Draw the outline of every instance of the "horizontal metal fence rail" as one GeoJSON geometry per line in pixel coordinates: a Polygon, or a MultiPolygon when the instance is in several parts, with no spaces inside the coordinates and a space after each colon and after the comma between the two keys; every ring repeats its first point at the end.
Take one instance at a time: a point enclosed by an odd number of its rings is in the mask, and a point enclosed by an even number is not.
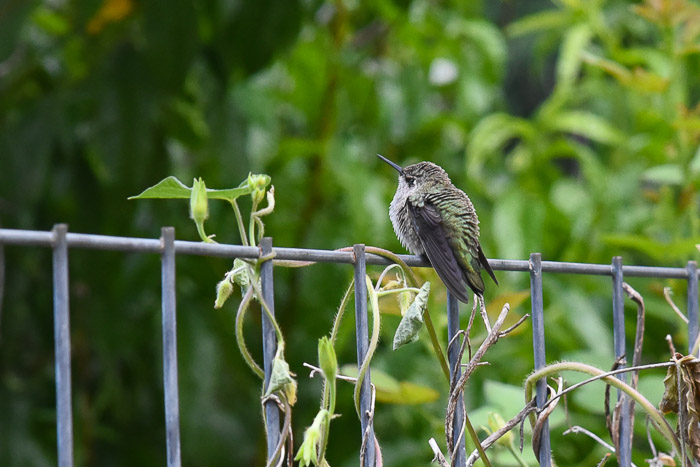
{"type": "MultiPolygon", "coordinates": [[[[191,255],[228,258],[259,258],[273,253],[275,260],[309,261],[327,263],[354,264],[356,285],[364,282],[366,265],[387,265],[392,263],[386,258],[366,252],[363,244],[343,251],[273,247],[271,239],[264,239],[261,248],[175,240],[174,228],[164,227],[160,239],[132,238],[67,232],[67,225],[60,224],[50,232],[8,229],[0,229],[0,248],[7,245],[53,248],[55,351],[58,463],[60,467],[73,467],[72,405],[70,351],[68,250],[72,248],[159,254],[162,259],[162,308],[163,362],[167,465],[173,467],[181,466],[176,332],[175,255],[191,255]]],[[[677,268],[623,265],[621,257],[615,257],[610,265],[541,261],[540,253],[533,253],[528,260],[488,260],[494,270],[526,272],[530,273],[534,360],[536,369],[546,365],[542,274],[553,273],[611,276],[612,282],[613,332],[616,357],[625,354],[624,309],[622,285],[623,277],[647,277],[685,279],[688,284],[687,301],[689,349],[697,340],[699,323],[698,270],[696,262],[690,260],[685,268],[677,268]]],[[[363,384],[360,401],[362,438],[365,447],[364,466],[374,466],[376,457],[373,424],[374,409],[369,370],[363,384]]],[[[356,291],[356,323],[358,366],[362,363],[368,344],[367,297],[365,287],[357,286],[356,291]]],[[[279,452],[280,424],[278,407],[270,401],[266,406],[266,427],[269,457],[279,452]]],[[[622,410],[620,451],[617,455],[620,465],[631,465],[630,419],[627,411],[622,410]]],[[[263,312],[264,367],[267,380],[276,345],[274,332],[263,312]]],[[[265,262],[260,275],[266,304],[274,314],[273,262],[265,262]]],[[[459,312],[456,300],[448,295],[448,338],[455,335],[459,327],[459,312]]],[[[549,430],[545,428],[538,457],[542,466],[551,466],[549,430]]],[[[429,267],[429,263],[421,257],[409,255],[397,255],[410,266],[429,267]]],[[[466,459],[463,436],[456,445],[460,447],[452,464],[458,466],[465,465],[466,459]]],[[[537,386],[536,402],[540,407],[546,399],[546,384],[542,379],[537,386]]],[[[452,374],[460,371],[456,352],[449,352],[448,357],[452,374]]],[[[455,415],[455,427],[461,426],[464,414],[458,410],[455,415]]],[[[4,271],[4,256],[0,253],[0,271],[4,271]]]]}

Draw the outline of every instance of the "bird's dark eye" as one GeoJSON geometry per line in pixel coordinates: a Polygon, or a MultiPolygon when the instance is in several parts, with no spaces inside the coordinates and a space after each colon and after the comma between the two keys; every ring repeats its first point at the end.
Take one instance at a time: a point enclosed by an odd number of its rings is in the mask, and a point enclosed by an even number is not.
{"type": "Polygon", "coordinates": [[[415,182],[415,178],[411,176],[405,176],[405,179],[407,183],[409,186],[413,186],[415,182]]]}

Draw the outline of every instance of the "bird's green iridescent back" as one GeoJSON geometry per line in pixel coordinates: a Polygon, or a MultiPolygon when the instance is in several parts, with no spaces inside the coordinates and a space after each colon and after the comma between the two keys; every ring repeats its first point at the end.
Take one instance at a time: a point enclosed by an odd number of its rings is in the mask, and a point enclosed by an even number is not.
{"type": "Polygon", "coordinates": [[[465,193],[451,184],[447,189],[444,184],[429,187],[422,193],[410,197],[408,201],[421,207],[427,204],[434,206],[439,212],[442,219],[441,225],[452,249],[455,253],[456,258],[462,269],[465,277],[471,288],[480,293],[484,292],[484,283],[480,273],[481,267],[479,257],[479,221],[472,203],[465,193]]]}

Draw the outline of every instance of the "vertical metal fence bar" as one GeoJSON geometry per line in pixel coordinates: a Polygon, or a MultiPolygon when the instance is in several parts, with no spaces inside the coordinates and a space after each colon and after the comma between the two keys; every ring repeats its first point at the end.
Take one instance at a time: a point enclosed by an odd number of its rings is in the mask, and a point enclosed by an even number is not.
{"type": "Polygon", "coordinates": [[[74,466],[73,451],[72,394],[71,385],[71,350],[69,304],[69,275],[68,252],[66,237],[68,226],[64,224],[58,224],[53,227],[54,240],[53,249],[53,275],[54,319],[55,355],[57,438],[58,460],[58,467],[70,467],[74,466]]]}
{"type": "MultiPolygon", "coordinates": [[[[367,294],[366,283],[366,261],[364,244],[355,244],[353,250],[355,261],[354,275],[355,285],[355,313],[358,368],[362,365],[368,350],[369,343],[368,328],[367,294]]],[[[375,467],[375,438],[373,424],[370,415],[372,398],[370,368],[368,368],[361,387],[360,398],[361,426],[363,439],[365,433],[369,432],[365,443],[364,467],[375,467]]]]}
{"type": "Polygon", "coordinates": [[[698,335],[699,322],[698,287],[698,267],[696,261],[688,261],[686,269],[688,273],[687,296],[688,337],[689,353],[692,352],[694,345],[698,335]]]}
{"type": "MultiPolygon", "coordinates": [[[[277,340],[275,330],[264,309],[262,310],[262,336],[264,368],[265,379],[264,386],[266,391],[270,381],[273,361],[277,348],[277,340]]],[[[269,463],[275,451],[280,439],[280,413],[277,404],[271,400],[265,401],[265,410],[267,445],[267,455],[269,463]]],[[[274,293],[273,270],[273,263],[271,260],[263,262],[260,268],[263,298],[268,306],[272,315],[274,316],[274,293]]],[[[267,255],[272,253],[272,237],[264,237],[260,244],[262,256],[267,255]]]]}
{"type": "MultiPolygon", "coordinates": [[[[465,436],[460,437],[461,428],[464,422],[463,399],[463,395],[458,398],[457,408],[454,415],[454,435],[453,442],[455,446],[459,445],[454,459],[451,460],[451,466],[456,467],[461,467],[466,465],[466,453],[465,436]]],[[[459,308],[459,302],[448,290],[447,297],[447,316],[448,342],[452,342],[455,335],[460,331],[459,308]]],[[[459,340],[455,340],[448,351],[448,356],[451,380],[456,381],[461,375],[461,367],[459,357],[460,344],[459,340]]]]}
{"type": "Polygon", "coordinates": [[[176,271],[174,242],[175,238],[175,231],[173,227],[162,227],[161,232],[162,249],[162,323],[164,396],[166,431],[167,467],[180,467],[181,461],[178,377],[177,348],[176,303],[176,271]]]}
{"type": "MultiPolygon", "coordinates": [[[[613,320],[614,346],[616,359],[626,355],[626,346],[624,310],[622,257],[615,256],[612,261],[612,274],[613,290],[612,294],[613,308],[613,320]]],[[[619,465],[624,466],[631,465],[631,430],[629,414],[628,410],[622,409],[620,414],[619,451],[617,454],[619,465]]],[[[617,390],[618,401],[627,399],[623,391],[617,390]]],[[[618,379],[624,382],[627,380],[626,373],[617,374],[618,379]]],[[[622,407],[628,407],[624,401],[622,407]]],[[[625,365],[620,366],[622,369],[625,365]]]]}
{"type": "MultiPolygon", "coordinates": [[[[541,253],[532,253],[530,256],[530,275],[531,295],[532,317],[533,339],[534,363],[536,370],[543,368],[546,364],[544,325],[541,257],[541,253]]],[[[550,442],[549,424],[547,420],[544,426],[541,437],[539,454],[538,459],[541,466],[547,467],[551,467],[550,442]]],[[[537,382],[536,391],[536,403],[539,408],[546,402],[547,394],[547,384],[545,379],[541,379],[537,382]]]]}

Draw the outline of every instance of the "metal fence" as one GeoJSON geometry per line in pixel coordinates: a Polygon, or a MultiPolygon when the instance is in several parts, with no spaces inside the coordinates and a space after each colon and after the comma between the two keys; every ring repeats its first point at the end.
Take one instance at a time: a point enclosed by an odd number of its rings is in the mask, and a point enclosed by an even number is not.
{"type": "MultiPolygon", "coordinates": [[[[70,248],[75,248],[160,254],[162,259],[162,321],[164,396],[166,433],[167,465],[171,467],[181,466],[177,360],[175,283],[176,279],[175,258],[177,254],[230,258],[256,258],[274,252],[275,259],[353,264],[356,284],[363,284],[367,265],[387,265],[391,262],[383,257],[365,253],[364,245],[356,244],[351,252],[290,248],[273,248],[271,238],[264,238],[259,248],[175,240],[174,227],[163,227],[160,239],[148,239],[69,233],[66,224],[55,225],[52,232],[0,229],[0,246],[9,245],[48,247],[53,249],[53,280],[58,466],[73,467],[73,450],[69,307],[69,277],[68,256],[70,248]]],[[[533,342],[535,370],[546,365],[544,326],[542,274],[546,272],[606,276],[612,276],[613,335],[616,358],[626,354],[622,277],[674,278],[687,280],[688,341],[691,347],[698,335],[698,270],[696,262],[689,261],[686,268],[623,266],[621,257],[615,257],[610,265],[541,261],[541,253],[532,253],[529,260],[488,260],[494,270],[530,272],[533,342]]],[[[363,384],[360,401],[362,433],[369,433],[364,465],[375,466],[374,434],[370,409],[371,401],[370,375],[369,370],[363,384]]],[[[368,344],[367,299],[365,287],[355,287],[355,293],[358,366],[364,360],[368,344]]],[[[275,333],[264,312],[262,316],[265,384],[269,381],[271,366],[276,346],[275,333]]],[[[280,438],[280,420],[277,406],[270,401],[265,406],[268,440],[268,457],[275,451],[280,438]]],[[[631,421],[627,411],[622,410],[618,464],[625,466],[631,465],[631,421]]],[[[264,298],[274,314],[273,262],[265,261],[261,268],[261,279],[264,298]]],[[[448,342],[459,332],[458,301],[448,294],[448,342]]],[[[545,427],[540,450],[540,463],[544,466],[551,466],[549,432],[545,427]]],[[[452,346],[448,355],[450,370],[460,372],[457,346],[452,346]]],[[[430,267],[420,256],[399,255],[409,266],[430,267]]],[[[465,464],[464,438],[454,441],[462,447],[451,464],[457,467],[465,464]]],[[[542,407],[546,398],[546,381],[540,380],[537,387],[537,405],[542,407]]],[[[462,426],[463,414],[457,411],[454,426],[462,426]]],[[[625,380],[625,374],[617,377],[625,380]]]]}

